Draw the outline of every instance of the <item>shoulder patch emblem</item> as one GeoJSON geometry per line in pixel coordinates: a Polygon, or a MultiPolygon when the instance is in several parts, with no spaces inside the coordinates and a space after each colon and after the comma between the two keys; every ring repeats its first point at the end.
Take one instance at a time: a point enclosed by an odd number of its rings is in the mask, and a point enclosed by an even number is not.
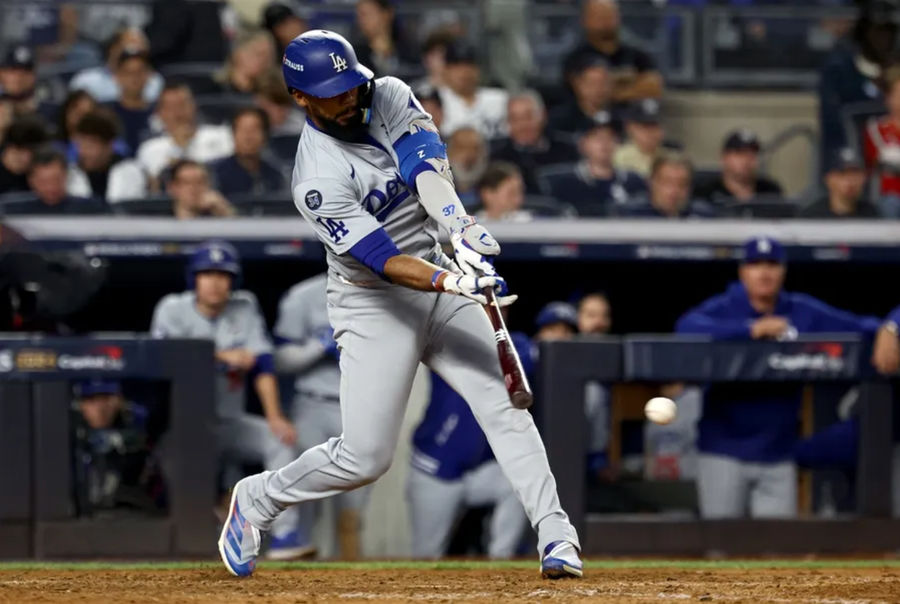
{"type": "Polygon", "coordinates": [[[307,206],[310,210],[314,210],[318,209],[321,205],[323,200],[321,195],[319,191],[315,190],[310,190],[305,197],[305,202],[307,206]]]}

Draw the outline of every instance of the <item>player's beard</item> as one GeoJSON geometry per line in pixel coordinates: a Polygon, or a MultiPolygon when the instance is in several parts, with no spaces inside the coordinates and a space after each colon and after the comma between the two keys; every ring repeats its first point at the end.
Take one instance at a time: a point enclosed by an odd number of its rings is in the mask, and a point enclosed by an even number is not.
{"type": "Polygon", "coordinates": [[[351,121],[346,124],[341,124],[340,122],[319,116],[315,116],[317,124],[325,133],[335,138],[348,142],[357,142],[362,139],[367,129],[367,125],[363,123],[361,110],[357,107],[356,112],[351,121]]]}

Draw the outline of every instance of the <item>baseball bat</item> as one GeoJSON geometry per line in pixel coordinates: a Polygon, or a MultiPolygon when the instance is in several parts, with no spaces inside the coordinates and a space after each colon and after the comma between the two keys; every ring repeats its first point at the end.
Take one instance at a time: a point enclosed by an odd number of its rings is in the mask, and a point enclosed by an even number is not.
{"type": "Polygon", "coordinates": [[[504,377],[506,387],[512,404],[515,408],[524,409],[531,407],[533,400],[533,394],[518,354],[512,342],[504,321],[501,312],[494,290],[490,288],[484,288],[484,294],[488,301],[486,309],[493,328],[499,359],[504,377]]]}

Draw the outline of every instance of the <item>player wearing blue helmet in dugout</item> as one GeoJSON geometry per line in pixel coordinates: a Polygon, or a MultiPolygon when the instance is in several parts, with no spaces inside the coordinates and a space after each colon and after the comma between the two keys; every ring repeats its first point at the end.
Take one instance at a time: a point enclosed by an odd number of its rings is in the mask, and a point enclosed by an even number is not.
{"type": "MultiPolygon", "coordinates": [[[[255,463],[273,470],[294,459],[295,430],[281,410],[271,345],[256,298],[250,291],[238,290],[242,274],[239,255],[233,246],[223,241],[209,241],[200,245],[191,255],[186,268],[186,291],[164,296],[157,305],[152,318],[151,333],[156,338],[188,338],[207,339],[214,342],[216,367],[215,390],[216,417],[214,427],[220,455],[228,464],[255,463]],[[248,378],[252,382],[265,414],[265,418],[246,412],[245,387],[248,378]]],[[[296,530],[298,519],[293,509],[273,527],[268,556],[275,559],[289,559],[306,554],[307,545],[299,540],[296,530]]]]}

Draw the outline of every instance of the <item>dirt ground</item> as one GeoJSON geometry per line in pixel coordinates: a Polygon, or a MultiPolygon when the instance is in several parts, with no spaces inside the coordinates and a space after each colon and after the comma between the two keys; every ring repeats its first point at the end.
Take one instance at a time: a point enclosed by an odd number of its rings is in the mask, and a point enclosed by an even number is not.
{"type": "Polygon", "coordinates": [[[587,571],[584,580],[542,581],[537,570],[512,569],[506,570],[307,570],[261,569],[250,579],[234,579],[219,569],[173,570],[0,570],[0,602],[20,603],[77,602],[103,603],[172,602],[204,603],[209,602],[248,602],[272,604],[315,602],[455,602],[460,601],[483,602],[653,602],[674,600],[722,602],[805,602],[837,604],[880,602],[900,602],[900,568],[762,569],[740,570],[620,569],[587,571]]]}

